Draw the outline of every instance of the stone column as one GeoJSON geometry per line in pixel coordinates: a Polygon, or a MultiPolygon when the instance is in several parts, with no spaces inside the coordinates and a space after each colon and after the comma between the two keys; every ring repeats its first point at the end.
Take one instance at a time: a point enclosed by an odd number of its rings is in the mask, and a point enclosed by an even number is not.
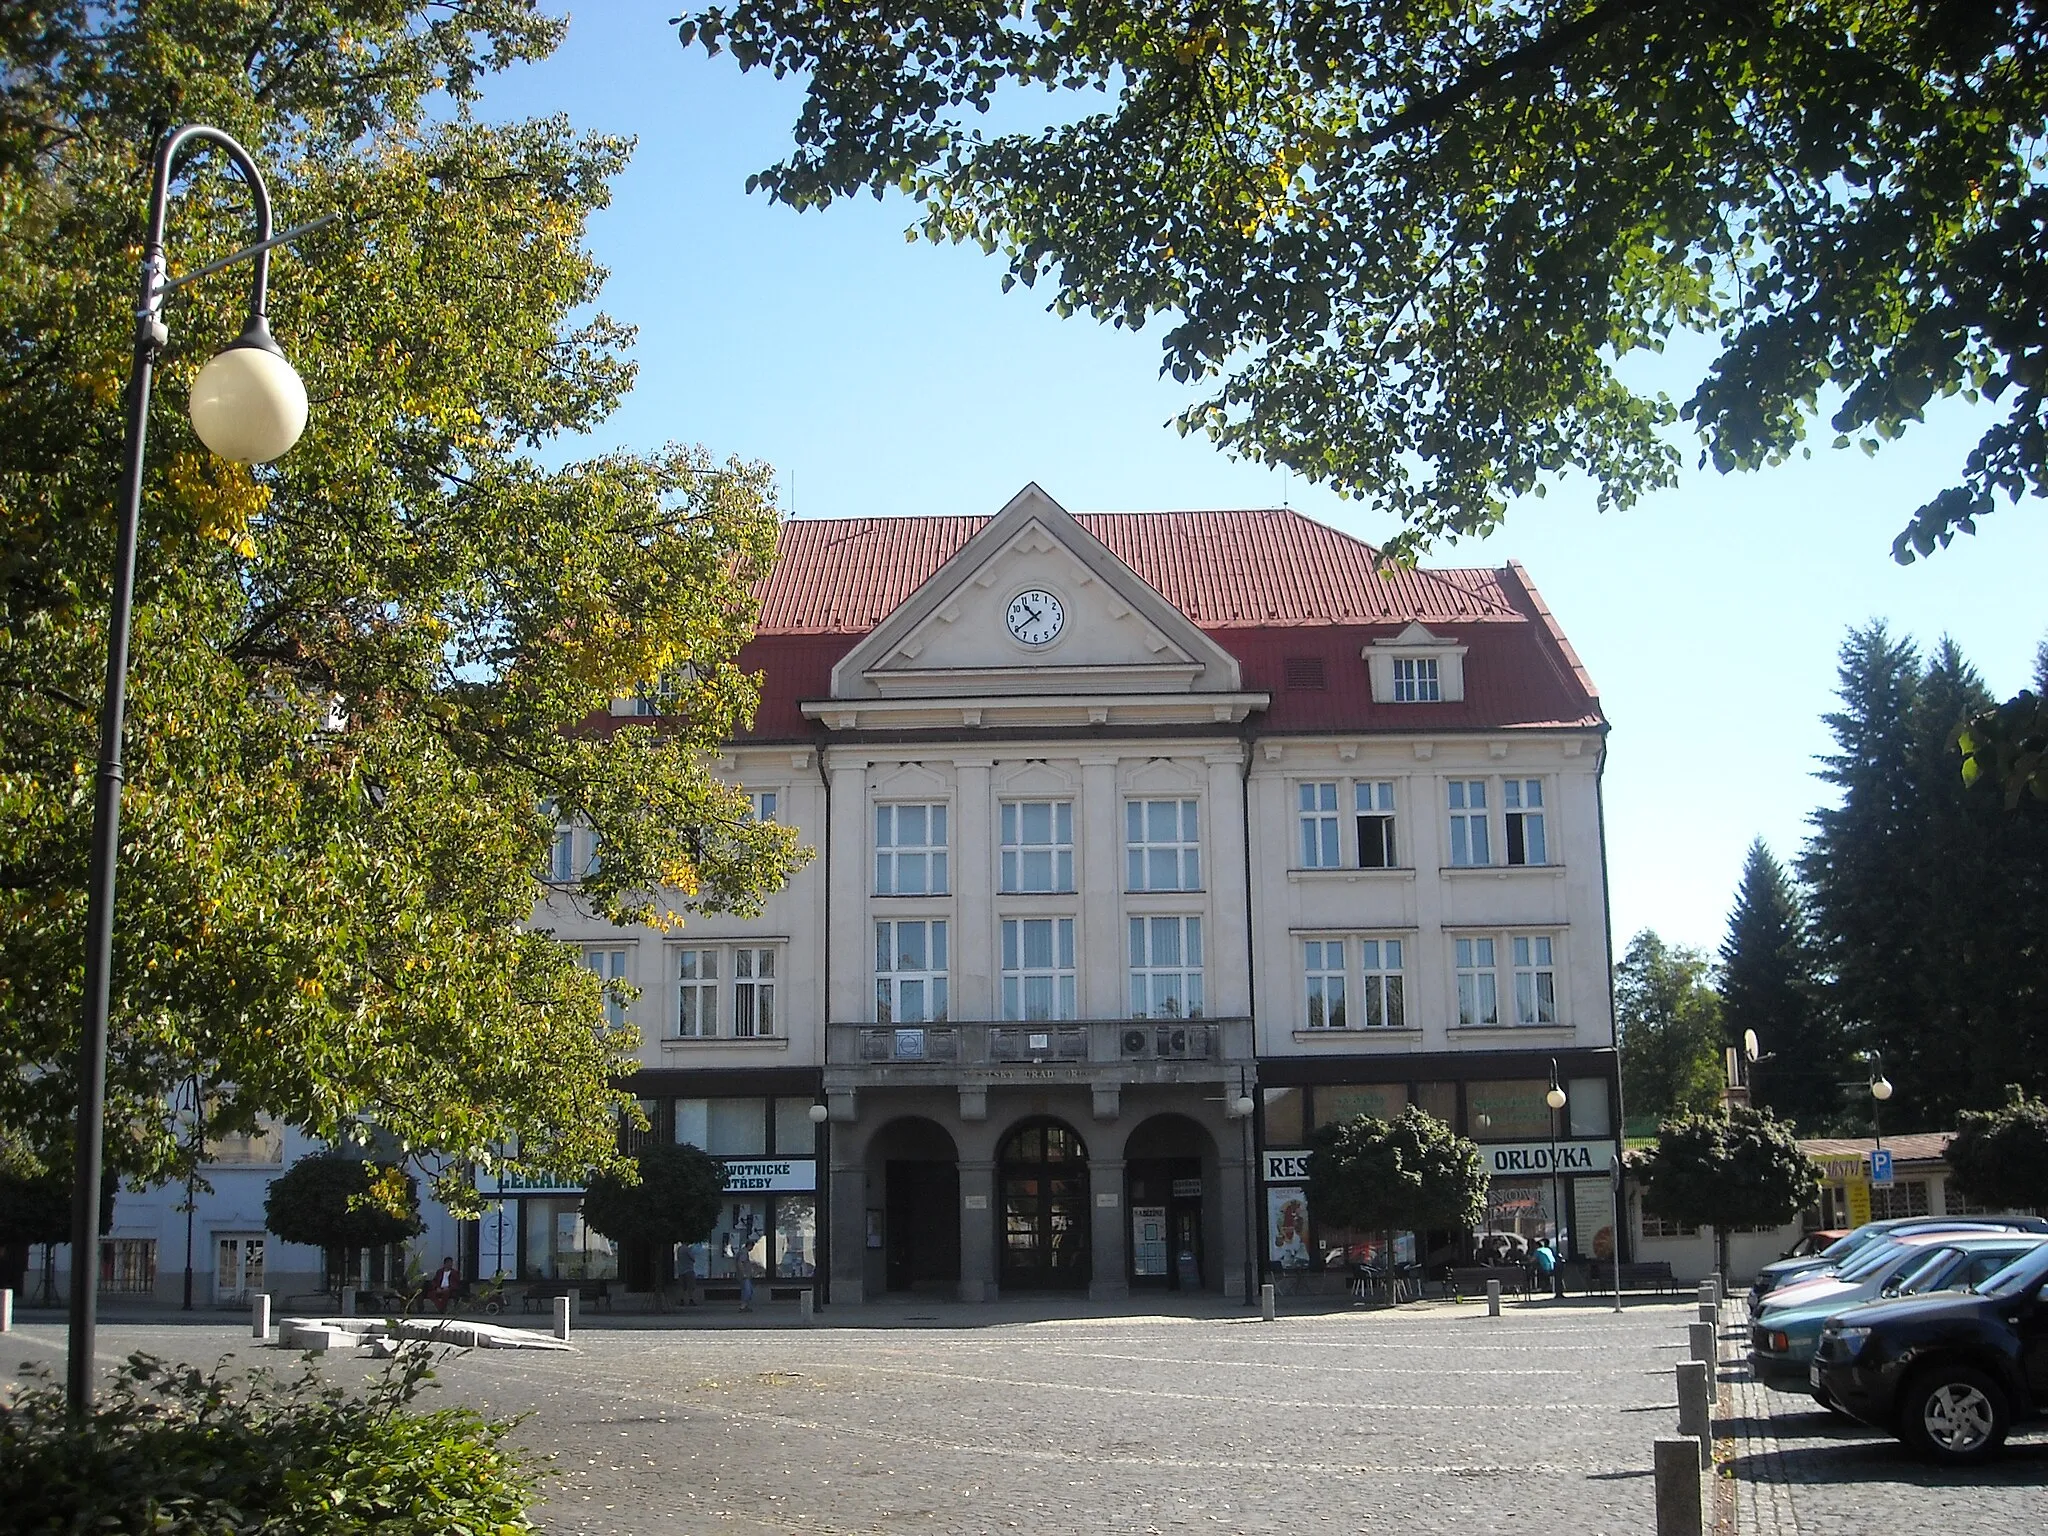
{"type": "Polygon", "coordinates": [[[1080,973],[1079,1004],[1083,1018],[1117,1019],[1126,1015],[1120,906],[1123,830],[1116,788],[1116,757],[1113,753],[1082,756],[1082,796],[1077,812],[1079,906],[1077,944],[1080,973]]]}
{"type": "Polygon", "coordinates": [[[1204,754],[1208,772],[1207,825],[1205,838],[1203,880],[1209,894],[1210,925],[1205,952],[1205,985],[1208,1013],[1218,1017],[1243,1017],[1250,1013],[1250,945],[1246,874],[1247,842],[1242,774],[1243,748],[1204,754]]]}
{"type": "Polygon", "coordinates": [[[832,1305],[860,1305],[864,1300],[864,1281],[866,1257],[866,1187],[864,1166],[843,1166],[835,1162],[830,1171],[830,1212],[831,1234],[828,1303],[832,1305]]]}
{"type": "Polygon", "coordinates": [[[832,791],[829,835],[830,926],[826,939],[830,985],[826,1001],[826,1023],[850,1023],[868,1020],[872,1009],[872,941],[865,918],[868,886],[866,829],[868,824],[867,765],[864,758],[833,753],[829,761],[832,791]]]}
{"type": "Polygon", "coordinates": [[[1249,1229],[1252,1210],[1247,1207],[1247,1195],[1258,1199],[1258,1185],[1250,1176],[1257,1171],[1246,1160],[1242,1122],[1232,1119],[1219,1137],[1218,1175],[1221,1186],[1220,1205],[1224,1213],[1223,1228],[1215,1247],[1222,1265],[1221,1288],[1224,1297],[1245,1300],[1249,1229]]]}
{"type": "Polygon", "coordinates": [[[958,927],[952,944],[951,1007],[953,1018],[975,1022],[996,1017],[996,979],[1000,954],[993,910],[995,879],[991,793],[992,758],[956,759],[957,804],[951,832],[952,889],[957,893],[958,927]]]}
{"type": "Polygon", "coordinates": [[[960,1300],[972,1303],[994,1302],[998,1297],[996,1262],[996,1225],[997,1217],[996,1164],[988,1161],[962,1161],[958,1165],[962,1207],[960,1214],[960,1300]]]}
{"type": "Polygon", "coordinates": [[[1091,1278],[1088,1291],[1090,1301],[1118,1301],[1128,1298],[1128,1234],[1129,1212],[1125,1202],[1125,1162],[1095,1159],[1090,1164],[1091,1210],[1091,1278]]]}

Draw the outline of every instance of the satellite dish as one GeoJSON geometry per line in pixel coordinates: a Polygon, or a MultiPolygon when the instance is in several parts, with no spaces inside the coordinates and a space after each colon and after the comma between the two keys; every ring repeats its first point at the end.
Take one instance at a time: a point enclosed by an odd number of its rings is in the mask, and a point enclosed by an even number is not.
{"type": "Polygon", "coordinates": [[[1757,1035],[1753,1029],[1745,1029],[1743,1036],[1743,1047],[1745,1056],[1748,1061],[1754,1062],[1759,1059],[1759,1043],[1757,1035]]]}

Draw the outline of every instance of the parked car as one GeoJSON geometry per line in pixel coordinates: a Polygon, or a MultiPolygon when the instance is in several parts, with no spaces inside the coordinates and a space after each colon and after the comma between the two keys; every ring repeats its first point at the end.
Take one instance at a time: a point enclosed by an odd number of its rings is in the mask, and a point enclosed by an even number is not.
{"type": "Polygon", "coordinates": [[[1972,1464],[1995,1453],[2015,1420],[2048,1411],[2048,1244],[2044,1243],[1969,1291],[1873,1302],[1846,1310],[1825,1322],[1809,1373],[1810,1384],[1851,1417],[1894,1434],[1922,1455],[1950,1464],[1972,1464]]]}
{"type": "Polygon", "coordinates": [[[1761,1268],[1748,1294],[1749,1312],[1754,1317],[1766,1295],[1797,1278],[1840,1265],[1870,1243],[1887,1236],[1918,1230],[2034,1231],[2048,1233],[2048,1219],[2019,1216],[1986,1217],[1920,1217],[1896,1218],[1867,1223],[1840,1237],[1817,1253],[1801,1253],[1805,1240],[1784,1258],[1761,1268]]]}
{"type": "MultiPolygon", "coordinates": [[[[1829,1280],[1803,1283],[1769,1297],[1752,1327],[1750,1359],[1753,1375],[1768,1387],[1787,1392],[1813,1392],[1808,1371],[1825,1320],[1869,1300],[1969,1289],[2048,1241],[2048,1235],[2028,1233],[2003,1234],[1919,1234],[1878,1248],[1879,1262],[1864,1267],[1861,1277],[1851,1281],[1845,1272],[1829,1280]]],[[[1815,1391],[1822,1406],[1835,1406],[1815,1391]]]]}
{"type": "Polygon", "coordinates": [[[1929,1245],[1966,1234],[1956,1231],[1916,1231],[1893,1234],[1870,1244],[1839,1266],[1800,1276],[1765,1296],[1754,1318],[1759,1322],[1776,1309],[1801,1306],[1840,1297],[1838,1306],[1873,1297],[1874,1290],[1864,1289],[1864,1294],[1850,1297],[1848,1293],[1858,1290],[1874,1275],[1889,1276],[1904,1261],[1916,1262],[1929,1245]]]}

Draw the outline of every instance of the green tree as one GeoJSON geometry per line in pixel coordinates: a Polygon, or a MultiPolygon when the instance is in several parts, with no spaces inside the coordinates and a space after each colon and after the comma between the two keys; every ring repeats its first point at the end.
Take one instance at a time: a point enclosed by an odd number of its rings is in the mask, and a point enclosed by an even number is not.
{"type": "Polygon", "coordinates": [[[1412,1104],[1391,1122],[1364,1116],[1319,1126],[1310,1136],[1313,1211],[1319,1223],[1385,1234],[1390,1259],[1395,1232],[1474,1229],[1484,1217],[1489,1180],[1478,1146],[1412,1104]]]}
{"type": "Polygon", "coordinates": [[[1818,1200],[1822,1169],[1798,1147],[1793,1129],[1766,1110],[1736,1105],[1725,1114],[1687,1115],[1662,1124],[1656,1144],[1637,1155],[1637,1172],[1643,1184],[1643,1207],[1655,1216],[1692,1226],[1712,1226],[1716,1234],[1718,1270],[1727,1274],[1729,1233],[1738,1227],[1781,1225],[1818,1200]]]}
{"type": "Polygon", "coordinates": [[[1760,838],[1751,845],[1719,955],[1718,987],[1726,1039],[1740,1048],[1746,1032],[1755,1032],[1762,1055],[1750,1065],[1750,1101],[1802,1126],[1818,1128],[1838,1113],[1846,1058],[1816,991],[1799,895],[1787,873],[1760,838]]]}
{"type": "MultiPolygon", "coordinates": [[[[593,1176],[587,1186],[582,1212],[585,1223],[594,1230],[621,1243],[644,1244],[660,1253],[678,1245],[698,1242],[710,1235],[719,1217],[724,1186],[724,1165],[694,1145],[649,1140],[631,1155],[631,1170],[603,1171],[593,1176]]],[[[658,1273],[656,1291],[661,1296],[658,1273]]]]}
{"type": "Polygon", "coordinates": [[[1010,283],[1050,286],[1050,308],[1134,327],[1164,321],[1163,371],[1206,392],[1179,420],[1230,449],[1388,506],[1421,532],[1491,528],[1509,500],[1576,468],[1614,505],[1671,482],[1680,454],[1667,429],[1684,420],[1718,469],[1753,468],[1798,452],[1817,413],[1831,409],[1836,446],[1872,449],[1910,429],[1937,395],[1984,396],[2002,409],[1945,489],[1916,511],[1893,547],[1903,560],[1947,542],[2001,502],[2048,488],[2048,386],[2036,332],[2048,289],[2039,243],[2038,131],[2048,108],[2048,14],[2036,0],[1765,0],[1765,4],[1338,0],[1312,6],[1241,0],[1164,7],[1134,0],[963,6],[915,0],[723,0],[681,18],[681,40],[803,82],[792,154],[749,182],[797,209],[898,189],[921,205],[923,235],[1000,250],[1010,283]],[[1691,396],[1677,402],[1634,385],[1627,360],[1684,332],[1704,338],[1711,359],[1691,396]]]}
{"type": "MultiPolygon", "coordinates": [[[[509,1145],[528,1166],[600,1167],[612,1159],[635,1037],[605,1024],[599,981],[531,920],[558,817],[594,828],[602,862],[558,895],[622,922],[667,924],[694,910],[750,911],[801,859],[791,829],[748,817],[744,799],[710,772],[711,754],[751,715],[756,683],[735,668],[776,532],[769,470],[680,447],[561,463],[561,441],[594,430],[631,386],[630,331],[595,307],[604,273],[583,242],[629,147],[551,118],[491,125],[469,114],[484,73],[547,55],[562,32],[531,0],[286,0],[255,6],[72,2],[0,15],[0,604],[0,1120],[46,1151],[61,1144],[72,1114],[90,812],[134,271],[154,142],[170,123],[203,119],[236,134],[269,167],[280,226],[339,210],[345,218],[277,254],[269,318],[315,402],[307,437],[278,465],[254,469],[209,458],[182,417],[194,370],[241,327],[246,267],[177,292],[149,428],[112,1003],[109,1157],[130,1177],[175,1178],[190,1154],[173,1133],[173,1086],[196,1074],[220,1087],[213,1125],[231,1133],[267,1114],[331,1143],[375,1124],[409,1151],[487,1167],[509,1145]],[[607,706],[661,677],[675,689],[668,719],[615,722],[607,706]]],[[[173,269],[190,271],[246,242],[251,227],[241,184],[201,155],[177,179],[171,220],[173,269]]]]}
{"type": "Polygon", "coordinates": [[[2018,1085],[2011,1086],[2007,1103],[1995,1111],[1965,1111],[1960,1115],[1958,1129],[1943,1154],[1951,1169],[1951,1184],[1974,1201],[1995,1210],[2038,1208],[2048,1193],[2048,1103],[2027,1096],[2018,1085]]]}
{"type": "Polygon", "coordinates": [[[1624,1103],[1631,1118],[1639,1120],[1710,1111],[1720,1102],[1725,1082],[1720,1000],[1709,982],[1710,966],[1700,951],[1666,944],[1654,931],[1646,929],[1636,935],[1615,972],[1615,996],[1624,1103]]]}
{"type": "Polygon", "coordinates": [[[344,1151],[307,1155],[271,1182],[265,1198],[265,1228],[283,1241],[321,1248],[329,1277],[342,1275],[341,1255],[345,1251],[384,1247],[405,1241],[423,1230],[415,1183],[398,1165],[372,1162],[344,1151]]]}

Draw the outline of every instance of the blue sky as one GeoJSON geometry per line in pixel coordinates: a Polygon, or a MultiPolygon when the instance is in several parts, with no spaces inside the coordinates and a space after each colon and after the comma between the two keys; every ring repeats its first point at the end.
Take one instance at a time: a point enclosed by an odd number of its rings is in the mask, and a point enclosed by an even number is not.
{"type": "MultiPolygon", "coordinates": [[[[782,155],[799,95],[788,85],[678,46],[664,4],[613,0],[574,14],[566,46],[551,60],[495,79],[481,108],[489,118],[564,113],[579,127],[636,136],[639,149],[590,239],[612,274],[603,307],[639,328],[637,389],[588,449],[694,442],[777,466],[785,502],[804,517],[992,512],[1031,479],[1073,511],[1289,505],[1375,542],[1394,531],[1390,519],[1281,474],[1237,463],[1164,425],[1189,396],[1158,376],[1158,336],[1052,317],[1029,291],[1000,294],[1001,262],[976,250],[905,243],[909,204],[861,200],[803,216],[744,194],[745,176],[782,155]]],[[[1892,564],[1889,543],[1913,507],[1947,483],[1988,416],[1953,402],[1876,458],[1828,450],[1824,424],[1812,460],[1744,477],[1688,469],[1678,489],[1602,517],[1582,484],[1516,506],[1496,537],[1440,547],[1432,564],[1525,564],[1594,677],[1613,726],[1605,791],[1616,949],[1645,925],[1677,942],[1718,946],[1747,844],[1759,834],[1789,859],[1826,787],[1812,779],[1844,632],[1877,617],[1927,645],[1949,633],[2001,694],[2024,686],[2048,620],[2041,598],[2048,518],[2030,502],[1985,521],[1982,533],[1910,569],[1892,564]]]]}

